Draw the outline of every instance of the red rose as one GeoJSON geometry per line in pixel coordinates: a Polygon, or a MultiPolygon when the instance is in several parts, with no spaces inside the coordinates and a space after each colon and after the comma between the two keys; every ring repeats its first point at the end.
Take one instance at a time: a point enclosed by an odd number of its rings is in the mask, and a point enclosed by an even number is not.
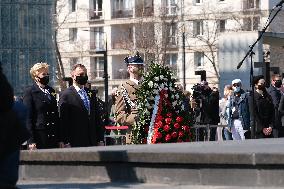
{"type": "Polygon", "coordinates": [[[178,135],[177,132],[173,132],[171,135],[172,138],[177,138],[178,135]]]}
{"type": "Polygon", "coordinates": [[[156,121],[162,121],[163,119],[164,118],[160,115],[159,115],[156,117],[156,121]]]}
{"type": "Polygon", "coordinates": [[[172,113],[167,113],[166,116],[170,118],[171,116],[172,118],[172,113]]]}
{"type": "Polygon", "coordinates": [[[182,128],[185,132],[189,132],[189,126],[185,125],[183,125],[182,128]]]}
{"type": "Polygon", "coordinates": [[[174,126],[175,129],[179,129],[180,127],[179,123],[175,123],[174,126]]]}
{"type": "Polygon", "coordinates": [[[155,134],[157,139],[158,139],[162,138],[162,134],[160,132],[156,132],[156,134],[155,134]]]}
{"type": "Polygon", "coordinates": [[[183,117],[178,116],[176,119],[177,122],[180,123],[183,121],[183,117]]]}
{"type": "Polygon", "coordinates": [[[163,128],[165,132],[168,132],[170,130],[170,126],[169,125],[165,125],[163,128]]]}
{"type": "Polygon", "coordinates": [[[170,124],[172,120],[171,118],[166,118],[165,120],[166,124],[170,124]]]}
{"type": "Polygon", "coordinates": [[[155,123],[155,127],[160,128],[164,127],[163,126],[163,125],[162,121],[157,121],[159,122],[155,123]]]}
{"type": "Polygon", "coordinates": [[[178,135],[181,139],[184,135],[185,134],[181,131],[180,130],[178,135]]]}
{"type": "Polygon", "coordinates": [[[165,141],[168,142],[171,140],[171,135],[169,134],[167,134],[165,138],[165,141]]]}

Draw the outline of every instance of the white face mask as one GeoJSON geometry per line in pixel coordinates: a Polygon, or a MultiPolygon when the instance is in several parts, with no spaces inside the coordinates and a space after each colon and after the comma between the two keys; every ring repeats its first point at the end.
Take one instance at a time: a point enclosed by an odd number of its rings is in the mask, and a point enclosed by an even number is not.
{"type": "Polygon", "coordinates": [[[240,86],[235,87],[233,88],[234,92],[240,92],[241,89],[240,86]]]}

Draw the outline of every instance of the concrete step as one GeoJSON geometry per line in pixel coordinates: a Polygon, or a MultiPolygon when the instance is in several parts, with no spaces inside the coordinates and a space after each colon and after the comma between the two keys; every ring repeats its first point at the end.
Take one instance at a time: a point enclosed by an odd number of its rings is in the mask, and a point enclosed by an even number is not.
{"type": "Polygon", "coordinates": [[[235,141],[213,142],[204,142],[169,144],[141,145],[113,146],[82,148],[56,149],[29,151],[21,151],[20,182],[24,181],[71,182],[83,182],[116,183],[114,182],[127,183],[166,184],[181,186],[179,185],[185,185],[187,186],[194,185],[242,187],[284,187],[284,139],[263,139],[259,140],[235,141]]]}

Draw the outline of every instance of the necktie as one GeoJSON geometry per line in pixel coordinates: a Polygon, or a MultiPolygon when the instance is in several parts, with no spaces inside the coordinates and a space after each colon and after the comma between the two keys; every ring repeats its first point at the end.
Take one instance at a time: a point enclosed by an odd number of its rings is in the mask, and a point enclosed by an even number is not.
{"type": "Polygon", "coordinates": [[[81,93],[81,97],[83,101],[84,105],[88,111],[88,113],[90,109],[90,105],[88,99],[88,98],[85,91],[82,89],[80,89],[79,92],[81,93]]]}

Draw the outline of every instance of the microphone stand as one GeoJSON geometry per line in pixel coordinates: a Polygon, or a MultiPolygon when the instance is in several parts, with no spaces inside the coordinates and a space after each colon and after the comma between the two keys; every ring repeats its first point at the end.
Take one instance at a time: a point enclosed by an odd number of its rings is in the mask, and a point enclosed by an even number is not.
{"type": "MultiPolygon", "coordinates": [[[[250,44],[249,49],[245,56],[237,66],[237,69],[239,69],[242,65],[245,59],[249,56],[250,56],[250,79],[251,93],[252,99],[251,97],[252,102],[251,115],[255,116],[254,111],[255,104],[254,95],[253,75],[253,55],[256,54],[252,51],[255,46],[260,40],[270,25],[277,15],[282,9],[284,1],[282,0],[272,9],[268,18],[269,22],[267,24],[261,31],[259,34],[259,36],[255,42],[251,45],[250,44]],[[271,15],[272,11],[273,11],[278,7],[279,7],[275,14],[273,16],[269,21],[269,19],[271,15]]],[[[255,139],[256,138],[256,134],[255,119],[253,119],[253,122],[251,126],[251,139],[255,139]]]]}

